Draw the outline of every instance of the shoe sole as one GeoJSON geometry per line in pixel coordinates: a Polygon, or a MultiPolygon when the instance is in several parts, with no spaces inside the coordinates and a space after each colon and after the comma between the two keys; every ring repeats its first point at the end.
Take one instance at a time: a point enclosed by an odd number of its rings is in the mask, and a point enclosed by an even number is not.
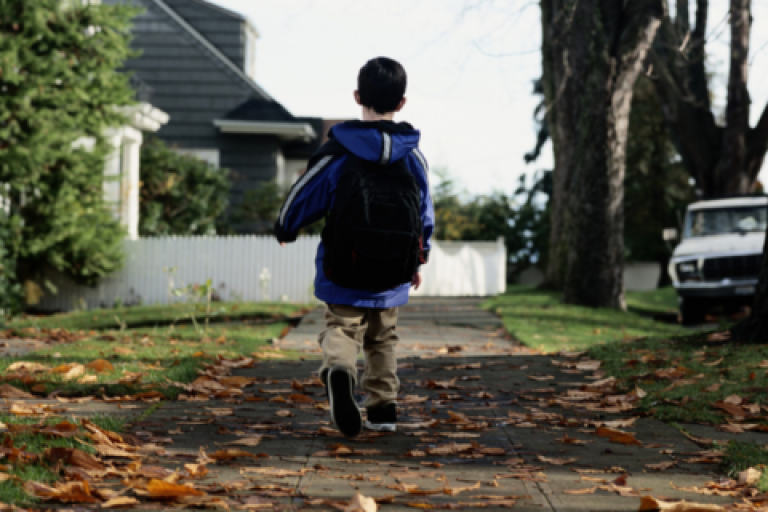
{"type": "Polygon", "coordinates": [[[396,432],[396,423],[372,423],[366,420],[364,424],[364,427],[369,430],[381,432],[396,432]]]}
{"type": "Polygon", "coordinates": [[[352,377],[346,369],[334,369],[329,370],[328,379],[328,393],[330,405],[331,417],[333,422],[345,437],[355,437],[360,434],[362,427],[362,418],[361,413],[354,398],[354,386],[352,377]]]}

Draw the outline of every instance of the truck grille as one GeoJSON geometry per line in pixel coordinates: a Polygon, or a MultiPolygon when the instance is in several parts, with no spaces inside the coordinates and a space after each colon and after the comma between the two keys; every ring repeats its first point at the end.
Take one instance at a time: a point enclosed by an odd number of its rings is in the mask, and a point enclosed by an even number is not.
{"type": "Polygon", "coordinates": [[[762,255],[756,254],[754,255],[725,257],[706,259],[703,264],[702,274],[706,281],[721,280],[727,278],[731,279],[756,278],[759,276],[762,262],[762,255]]]}

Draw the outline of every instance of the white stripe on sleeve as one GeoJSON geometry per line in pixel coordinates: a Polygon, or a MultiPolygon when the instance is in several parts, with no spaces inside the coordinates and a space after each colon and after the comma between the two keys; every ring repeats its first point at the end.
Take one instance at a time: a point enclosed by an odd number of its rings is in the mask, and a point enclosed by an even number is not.
{"type": "Polygon", "coordinates": [[[381,132],[383,147],[380,163],[382,165],[388,164],[391,157],[392,145],[391,136],[385,132],[381,132]]]}
{"type": "Polygon", "coordinates": [[[299,193],[311,180],[315,176],[324,168],[333,157],[333,155],[327,155],[321,159],[318,163],[303,175],[292,189],[281,211],[279,220],[281,226],[284,226],[286,215],[296,197],[299,193]]]}

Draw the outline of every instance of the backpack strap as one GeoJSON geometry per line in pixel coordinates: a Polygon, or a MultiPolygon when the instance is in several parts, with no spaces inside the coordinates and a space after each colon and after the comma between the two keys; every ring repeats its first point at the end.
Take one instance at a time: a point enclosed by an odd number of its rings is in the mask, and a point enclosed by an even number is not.
{"type": "Polygon", "coordinates": [[[313,154],[308,163],[307,168],[312,168],[315,163],[326,156],[339,156],[349,154],[349,152],[346,147],[335,139],[332,138],[327,141],[313,154]]]}

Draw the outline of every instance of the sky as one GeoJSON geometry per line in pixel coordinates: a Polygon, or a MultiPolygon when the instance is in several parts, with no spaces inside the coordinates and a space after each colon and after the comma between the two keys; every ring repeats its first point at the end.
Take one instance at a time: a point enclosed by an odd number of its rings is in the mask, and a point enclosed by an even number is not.
{"type": "MultiPolygon", "coordinates": [[[[538,2],[529,0],[296,0],[208,0],[246,16],[260,33],[256,51],[256,82],[295,115],[331,118],[360,118],[360,111],[353,99],[358,69],[371,57],[388,56],[402,62],[408,74],[407,105],[396,119],[409,122],[422,132],[421,147],[433,169],[443,169],[466,193],[485,194],[495,191],[514,192],[522,175],[553,167],[552,149],[549,143],[538,162],[527,166],[522,157],[535,146],[535,129],[532,114],[540,99],[532,95],[532,81],[541,76],[541,29],[538,2]]],[[[754,18],[750,86],[753,102],[753,124],[768,101],[768,5],[753,0],[754,18]]],[[[713,69],[717,74],[714,93],[717,105],[724,106],[728,67],[729,28],[726,20],[728,0],[711,0],[709,47],[713,69]]],[[[768,178],[768,169],[760,177],[768,178]]]]}

